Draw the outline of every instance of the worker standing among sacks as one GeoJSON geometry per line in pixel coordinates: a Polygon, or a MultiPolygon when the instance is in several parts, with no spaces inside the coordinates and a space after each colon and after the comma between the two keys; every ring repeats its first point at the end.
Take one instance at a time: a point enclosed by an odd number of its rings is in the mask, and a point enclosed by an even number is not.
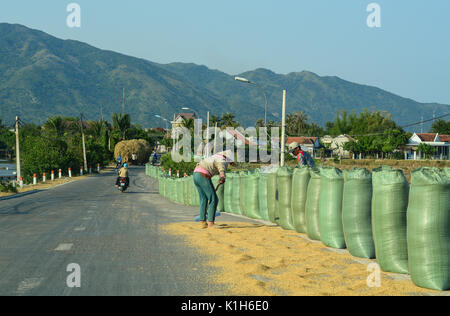
{"type": "Polygon", "coordinates": [[[220,179],[219,184],[221,185],[225,183],[226,177],[226,170],[229,164],[234,163],[233,153],[229,149],[229,151],[218,153],[201,161],[195,169],[193,178],[199,195],[200,203],[200,220],[203,228],[214,228],[215,216],[218,203],[218,197],[211,178],[217,175],[220,175],[220,179]],[[207,210],[208,203],[209,206],[207,210]]]}
{"type": "Polygon", "coordinates": [[[296,142],[294,142],[289,145],[289,153],[298,158],[298,164],[301,166],[305,166],[314,167],[315,165],[314,161],[309,153],[302,150],[300,145],[296,142]]]}

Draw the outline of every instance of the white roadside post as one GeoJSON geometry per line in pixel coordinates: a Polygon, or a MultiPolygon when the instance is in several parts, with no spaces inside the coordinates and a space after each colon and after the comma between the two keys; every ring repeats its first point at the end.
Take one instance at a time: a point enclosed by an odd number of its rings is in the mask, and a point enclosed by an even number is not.
{"type": "Polygon", "coordinates": [[[92,166],[90,166],[89,169],[89,174],[92,174],[92,166]]]}
{"type": "Polygon", "coordinates": [[[97,168],[97,172],[100,173],[100,163],[98,163],[97,168]]]}
{"type": "Polygon", "coordinates": [[[43,181],[45,184],[46,180],[46,173],[43,173],[43,181]]]}
{"type": "Polygon", "coordinates": [[[23,188],[23,177],[20,177],[19,180],[19,184],[20,188],[23,188]]]}
{"type": "Polygon", "coordinates": [[[37,175],[35,174],[33,174],[33,185],[36,185],[37,183],[37,175]]]}
{"type": "Polygon", "coordinates": [[[55,179],[54,170],[52,170],[51,173],[51,181],[54,181],[55,179]]]}
{"type": "Polygon", "coordinates": [[[80,167],[80,176],[83,176],[83,167],[80,167]]]}
{"type": "Polygon", "coordinates": [[[69,178],[73,177],[72,176],[71,168],[68,169],[69,178]]]}
{"type": "Polygon", "coordinates": [[[172,175],[172,171],[170,167],[169,169],[169,177],[173,176],[172,175]]]}
{"type": "Polygon", "coordinates": [[[59,169],[59,179],[63,178],[62,177],[62,171],[63,170],[59,169]]]}
{"type": "Polygon", "coordinates": [[[180,173],[178,169],[177,172],[177,178],[180,178],[180,173]]]}

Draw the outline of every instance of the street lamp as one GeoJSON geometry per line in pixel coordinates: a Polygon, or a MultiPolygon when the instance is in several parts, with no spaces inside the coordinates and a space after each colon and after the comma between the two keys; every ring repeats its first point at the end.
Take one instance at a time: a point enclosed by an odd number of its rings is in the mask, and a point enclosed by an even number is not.
{"type": "Polygon", "coordinates": [[[200,118],[195,110],[191,108],[187,107],[184,107],[180,109],[187,111],[192,111],[198,119],[200,118]]]}
{"type": "Polygon", "coordinates": [[[168,130],[168,126],[169,120],[168,120],[165,118],[159,115],[155,115],[155,117],[159,118],[165,121],[166,123],[166,130],[168,130]]]}
{"type": "Polygon", "coordinates": [[[265,98],[266,105],[265,106],[265,119],[264,121],[266,126],[267,124],[267,119],[268,101],[267,95],[266,93],[262,86],[245,78],[239,77],[235,77],[235,80],[243,83],[252,84],[256,86],[260,89],[261,89],[264,94],[265,98]]]}

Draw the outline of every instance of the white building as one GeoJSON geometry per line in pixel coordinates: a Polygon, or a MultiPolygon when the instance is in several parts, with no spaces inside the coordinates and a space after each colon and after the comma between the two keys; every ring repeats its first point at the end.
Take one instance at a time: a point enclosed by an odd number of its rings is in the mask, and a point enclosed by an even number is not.
{"type": "Polygon", "coordinates": [[[332,137],[328,135],[325,136],[320,139],[321,143],[323,144],[331,150],[332,150],[334,156],[338,156],[344,158],[351,158],[354,156],[351,152],[344,150],[344,146],[347,142],[354,141],[355,141],[355,139],[348,135],[344,134],[336,137],[332,137]]]}
{"type": "Polygon", "coordinates": [[[408,143],[405,147],[405,159],[416,160],[425,158],[424,153],[420,152],[418,148],[420,144],[427,144],[431,146],[436,148],[436,151],[432,158],[432,159],[437,160],[450,160],[449,150],[450,144],[450,135],[440,135],[437,133],[414,133],[412,137],[410,138],[408,143]]]}

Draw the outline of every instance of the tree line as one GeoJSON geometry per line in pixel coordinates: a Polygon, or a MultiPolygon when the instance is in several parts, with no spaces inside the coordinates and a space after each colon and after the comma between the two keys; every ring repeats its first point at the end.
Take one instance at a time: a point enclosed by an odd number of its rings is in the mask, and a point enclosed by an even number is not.
{"type": "MultiPolygon", "coordinates": [[[[150,131],[145,131],[140,125],[131,123],[130,114],[120,114],[114,113],[111,123],[105,120],[94,121],[90,120],[83,121],[82,118],[57,116],[49,118],[43,125],[30,124],[21,124],[19,131],[22,171],[25,182],[31,182],[34,173],[40,175],[61,169],[65,172],[71,167],[73,174],[78,174],[84,162],[82,144],[82,130],[85,134],[86,156],[88,167],[98,164],[105,165],[114,160],[114,149],[116,144],[122,140],[137,139],[146,139],[153,147],[157,140],[163,138],[162,134],[150,131]]],[[[0,119],[0,150],[11,153],[15,153],[15,134],[9,128],[2,124],[0,119]]]]}
{"type": "MultiPolygon", "coordinates": [[[[337,113],[334,120],[326,123],[324,128],[313,122],[310,122],[307,114],[301,110],[287,115],[286,120],[286,134],[289,136],[298,136],[321,137],[328,135],[335,137],[341,135],[350,135],[352,140],[344,145],[344,149],[355,154],[362,154],[366,156],[379,157],[386,157],[400,159],[404,158],[403,154],[399,151],[408,141],[412,134],[407,132],[392,119],[392,115],[385,111],[370,111],[366,109],[359,114],[355,112],[348,113],[345,109],[337,113]]],[[[239,123],[232,113],[228,112],[221,116],[213,115],[210,118],[211,127],[217,123],[218,127],[238,127],[239,123]]],[[[438,118],[431,126],[429,133],[450,134],[450,122],[438,118]]],[[[281,126],[281,122],[273,121],[268,121],[266,125],[263,119],[260,118],[255,121],[255,127],[266,127],[270,130],[270,127],[281,126]]],[[[418,149],[427,156],[433,154],[434,148],[426,144],[421,144],[418,149]]],[[[185,126],[193,128],[193,124],[192,120],[185,120],[185,126]]]]}

